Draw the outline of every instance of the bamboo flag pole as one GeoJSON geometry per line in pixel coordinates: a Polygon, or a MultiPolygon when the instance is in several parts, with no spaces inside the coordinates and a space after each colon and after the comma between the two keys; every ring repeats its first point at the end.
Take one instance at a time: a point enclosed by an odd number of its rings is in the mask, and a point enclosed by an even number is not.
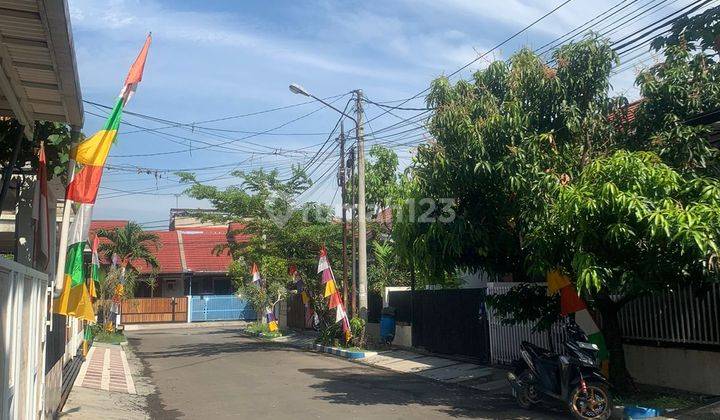
{"type": "MultiPolygon", "coordinates": [[[[54,282],[53,297],[56,298],[60,296],[64,286],[64,273],[67,254],[67,245],[71,213],[72,201],[65,197],[64,203],[60,234],[60,239],[58,253],[58,258],[56,268],[56,274],[54,282]]],[[[72,127],[71,132],[71,144],[73,148],[77,145],[80,134],[80,128],[76,127],[72,127]]],[[[70,159],[68,163],[68,184],[73,180],[76,166],[74,159],[70,159]]],[[[52,299],[51,301],[51,314],[52,312],[52,299]]]]}

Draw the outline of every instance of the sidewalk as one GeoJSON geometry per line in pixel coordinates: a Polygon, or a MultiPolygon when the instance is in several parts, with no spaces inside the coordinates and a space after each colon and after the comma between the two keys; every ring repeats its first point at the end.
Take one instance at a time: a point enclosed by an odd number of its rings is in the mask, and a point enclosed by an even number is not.
{"type": "Polygon", "coordinates": [[[146,395],[152,394],[153,390],[148,380],[141,376],[141,364],[131,352],[125,350],[123,346],[100,343],[96,343],[91,348],[74,384],[67,401],[58,417],[64,419],[80,419],[97,418],[117,420],[138,419],[149,419],[146,409],[146,395]]]}
{"type": "MultiPolygon", "coordinates": [[[[490,393],[511,393],[505,370],[484,365],[454,360],[437,355],[427,355],[406,350],[394,349],[380,352],[376,355],[351,361],[401,373],[413,374],[444,383],[455,384],[490,393]]],[[[298,348],[314,350],[315,335],[307,333],[303,334],[294,334],[273,339],[272,342],[280,342],[298,348]]]]}

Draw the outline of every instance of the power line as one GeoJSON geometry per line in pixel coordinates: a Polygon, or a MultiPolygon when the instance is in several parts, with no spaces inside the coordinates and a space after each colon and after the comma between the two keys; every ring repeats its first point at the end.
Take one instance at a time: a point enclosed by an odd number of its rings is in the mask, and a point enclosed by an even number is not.
{"type": "MultiPolygon", "coordinates": [[[[324,106],[315,109],[312,111],[273,127],[262,131],[258,131],[257,134],[250,134],[243,137],[231,139],[221,142],[208,144],[200,147],[193,148],[194,151],[209,149],[207,148],[222,146],[242,141],[259,136],[266,133],[272,132],[308,117],[316,113],[324,108],[324,106]]],[[[113,155],[110,157],[121,158],[136,157],[159,156],[189,152],[184,149],[183,150],[165,151],[161,152],[119,155],[113,155]]],[[[261,144],[250,142],[246,142],[246,143],[265,148],[276,152],[273,153],[267,152],[252,152],[254,153],[275,154],[279,154],[280,151],[285,152],[296,152],[298,150],[274,148],[261,144]]],[[[195,141],[192,139],[184,138],[190,141],[195,141]]]]}

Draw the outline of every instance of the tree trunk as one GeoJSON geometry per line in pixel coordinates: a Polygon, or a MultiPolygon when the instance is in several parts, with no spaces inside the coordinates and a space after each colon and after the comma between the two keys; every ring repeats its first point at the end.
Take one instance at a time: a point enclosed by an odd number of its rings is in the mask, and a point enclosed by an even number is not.
{"type": "Polygon", "coordinates": [[[602,317],[602,326],[601,331],[604,337],[606,346],[609,354],[609,372],[610,380],[616,389],[621,393],[631,392],[636,390],[634,382],[627,368],[626,363],[622,339],[622,330],[618,316],[621,305],[611,300],[609,296],[606,295],[598,297],[597,301],[599,310],[602,317]]]}

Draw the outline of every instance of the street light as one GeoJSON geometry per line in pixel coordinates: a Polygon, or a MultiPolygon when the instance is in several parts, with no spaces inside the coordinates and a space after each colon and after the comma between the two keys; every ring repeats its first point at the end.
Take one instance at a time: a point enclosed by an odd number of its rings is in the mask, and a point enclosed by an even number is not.
{"type": "Polygon", "coordinates": [[[301,85],[295,83],[289,84],[289,89],[292,93],[310,97],[350,119],[357,125],[358,124],[356,118],[352,117],[336,107],[320,98],[319,98],[305,90],[301,85]]]}
{"type": "Polygon", "coordinates": [[[303,87],[297,84],[294,83],[289,86],[290,91],[295,94],[300,94],[306,96],[310,96],[310,94],[306,91],[305,91],[303,87]]]}
{"type": "Polygon", "coordinates": [[[358,293],[360,315],[362,319],[367,320],[367,310],[368,306],[367,297],[367,256],[366,233],[365,172],[364,141],[362,118],[363,113],[362,108],[362,90],[354,90],[355,96],[357,117],[354,118],[327,102],[306,91],[303,87],[296,83],[292,83],[289,88],[292,93],[310,97],[350,119],[355,123],[357,140],[358,154],[358,293]]]}

